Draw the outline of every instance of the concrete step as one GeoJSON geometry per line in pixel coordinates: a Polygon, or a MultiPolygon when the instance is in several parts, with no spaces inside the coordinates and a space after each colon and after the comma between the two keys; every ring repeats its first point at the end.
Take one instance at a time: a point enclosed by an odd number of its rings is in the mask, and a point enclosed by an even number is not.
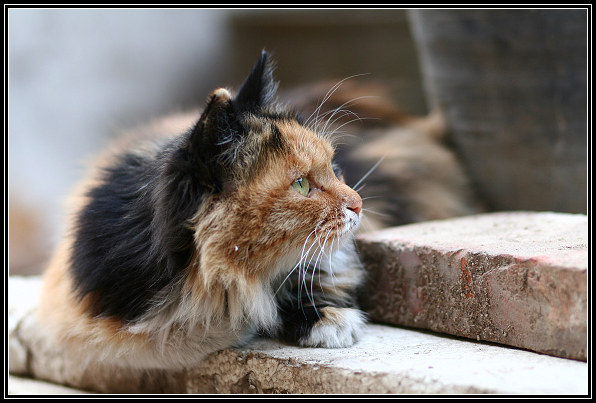
{"type": "MultiPolygon", "coordinates": [[[[82,369],[70,364],[67,357],[56,356],[35,347],[35,335],[21,336],[27,331],[24,320],[12,320],[16,324],[20,324],[19,332],[11,332],[10,369],[21,369],[21,376],[39,377],[51,382],[58,382],[80,390],[69,389],[46,383],[11,377],[9,381],[9,394],[46,394],[83,393],[82,389],[102,393],[288,393],[294,394],[421,393],[457,393],[544,394],[587,395],[589,382],[587,362],[555,357],[510,347],[444,335],[427,331],[369,324],[361,340],[353,347],[342,349],[301,348],[266,339],[257,339],[244,348],[224,350],[210,355],[202,365],[189,371],[174,373],[155,371],[150,372],[108,371],[95,368],[82,369]],[[33,357],[37,364],[32,366],[28,363],[33,357]]],[[[12,290],[18,292],[12,283],[8,285],[12,290]]],[[[35,280],[19,281],[24,285],[35,280]]]]}
{"type": "MultiPolygon", "coordinates": [[[[584,363],[486,343],[459,339],[421,331],[372,324],[368,326],[362,340],[354,347],[343,349],[319,349],[294,347],[269,340],[257,340],[245,348],[225,350],[211,355],[203,365],[185,373],[126,374],[113,373],[96,383],[102,393],[289,393],[293,394],[346,393],[457,393],[550,394],[588,394],[588,365],[584,363]]],[[[85,392],[46,383],[11,377],[9,381],[9,394],[56,394],[85,392]]],[[[80,386],[90,387],[92,379],[87,378],[80,386]]]]}
{"type": "MultiPolygon", "coordinates": [[[[301,348],[266,339],[257,339],[245,348],[224,350],[213,354],[199,367],[180,373],[155,372],[141,373],[110,371],[99,373],[89,370],[81,376],[81,368],[72,368],[64,357],[46,357],[48,367],[61,369],[62,373],[54,375],[72,387],[90,389],[105,393],[277,393],[282,394],[376,393],[456,393],[549,394],[588,394],[588,365],[584,362],[554,357],[533,352],[424,331],[371,324],[366,327],[362,340],[351,348],[339,349],[301,348]]],[[[37,383],[19,378],[10,378],[9,393],[37,394],[83,393],[45,383],[37,383]]]]}
{"type": "Polygon", "coordinates": [[[505,212],[471,216],[402,226],[363,235],[359,239],[359,251],[369,275],[368,285],[361,299],[362,305],[376,322],[422,328],[474,339],[496,342],[557,356],[583,360],[587,359],[587,306],[588,224],[586,215],[543,212],[505,212]]]}
{"type": "Polygon", "coordinates": [[[67,387],[48,382],[27,378],[9,375],[8,380],[8,395],[50,395],[73,394],[89,394],[89,392],[67,387]]]}

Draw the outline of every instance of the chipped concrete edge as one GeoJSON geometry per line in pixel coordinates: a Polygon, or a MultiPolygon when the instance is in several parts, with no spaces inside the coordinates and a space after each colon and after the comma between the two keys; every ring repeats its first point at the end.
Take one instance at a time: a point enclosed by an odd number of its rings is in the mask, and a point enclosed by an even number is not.
{"type": "Polygon", "coordinates": [[[417,378],[404,374],[379,371],[358,371],[324,364],[308,362],[293,358],[287,359],[248,349],[226,349],[213,353],[198,367],[183,372],[153,371],[123,371],[98,367],[87,368],[82,371],[75,363],[45,350],[43,340],[38,340],[32,322],[32,312],[27,312],[14,323],[18,324],[10,331],[9,365],[11,374],[24,378],[35,378],[39,383],[20,381],[32,389],[27,393],[20,389],[20,394],[102,393],[118,394],[151,393],[182,394],[379,394],[460,393],[498,393],[497,391],[464,385],[447,385],[430,378],[417,378]]]}
{"type": "Polygon", "coordinates": [[[443,384],[432,378],[417,378],[402,374],[379,371],[358,371],[321,364],[309,363],[294,359],[280,358],[257,352],[229,349],[211,355],[201,367],[194,370],[187,385],[188,393],[220,393],[229,394],[233,393],[284,394],[388,394],[491,393],[497,393],[497,391],[469,386],[443,384]]]}

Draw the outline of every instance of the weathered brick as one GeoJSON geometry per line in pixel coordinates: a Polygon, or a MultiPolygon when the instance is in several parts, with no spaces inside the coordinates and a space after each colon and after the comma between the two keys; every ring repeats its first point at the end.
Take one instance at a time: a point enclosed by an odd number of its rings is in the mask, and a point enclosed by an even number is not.
{"type": "Polygon", "coordinates": [[[587,217],[583,215],[543,212],[509,212],[487,214],[402,226],[360,236],[357,243],[370,278],[361,298],[363,307],[374,321],[433,330],[459,336],[501,343],[561,357],[586,360],[587,330],[587,217]]]}

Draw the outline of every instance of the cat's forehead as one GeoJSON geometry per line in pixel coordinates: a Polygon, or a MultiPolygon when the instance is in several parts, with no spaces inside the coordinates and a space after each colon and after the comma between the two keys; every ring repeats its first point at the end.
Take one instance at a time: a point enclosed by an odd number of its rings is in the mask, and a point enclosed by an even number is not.
{"type": "Polygon", "coordinates": [[[302,157],[310,159],[314,158],[318,161],[326,163],[333,159],[334,149],[330,143],[311,130],[300,124],[295,120],[282,120],[275,123],[277,128],[283,137],[287,139],[294,152],[298,157],[302,157]]]}
{"type": "Polygon", "coordinates": [[[241,169],[236,172],[248,180],[269,178],[273,176],[286,181],[294,177],[310,173],[324,175],[332,171],[332,162],[335,150],[329,142],[301,124],[294,118],[286,116],[245,116],[242,123],[246,137],[242,147],[242,151],[246,158],[246,169],[241,169]]]}

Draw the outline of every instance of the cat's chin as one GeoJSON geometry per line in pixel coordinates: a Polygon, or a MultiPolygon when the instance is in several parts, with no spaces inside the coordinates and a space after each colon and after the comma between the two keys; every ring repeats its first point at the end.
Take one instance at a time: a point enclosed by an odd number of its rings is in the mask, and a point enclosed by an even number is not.
{"type": "Polygon", "coordinates": [[[347,210],[344,217],[342,221],[342,226],[338,232],[337,238],[341,241],[345,241],[346,240],[351,239],[361,223],[361,219],[360,214],[350,210],[347,210]]]}

